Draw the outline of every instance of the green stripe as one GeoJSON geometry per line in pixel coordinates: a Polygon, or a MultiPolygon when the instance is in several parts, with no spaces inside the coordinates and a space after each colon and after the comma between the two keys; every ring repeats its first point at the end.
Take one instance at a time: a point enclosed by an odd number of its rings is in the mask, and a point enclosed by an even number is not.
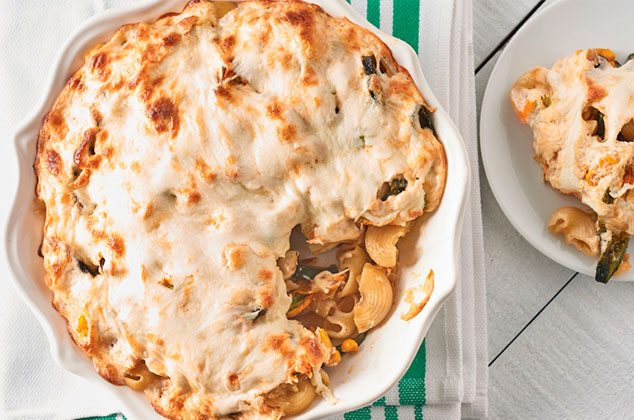
{"type": "Polygon", "coordinates": [[[398,420],[398,417],[397,406],[386,406],[384,411],[385,417],[386,420],[398,420]]]}
{"type": "Polygon", "coordinates": [[[382,397],[378,400],[373,403],[372,405],[375,406],[386,406],[386,401],[385,397],[386,396],[382,397]]]}
{"type": "MultiPolygon", "coordinates": [[[[418,0],[393,0],[393,22],[397,24],[393,24],[393,36],[401,39],[408,43],[418,53],[419,37],[419,19],[420,5],[418,0]]],[[[368,14],[369,12],[369,5],[370,1],[368,1],[368,14]]]]}
{"type": "Polygon", "coordinates": [[[399,396],[399,405],[425,405],[426,401],[425,386],[426,358],[426,349],[425,342],[424,340],[410,367],[402,379],[398,382],[399,396]]]}
{"type": "Polygon", "coordinates": [[[367,13],[366,17],[369,22],[378,28],[380,25],[380,0],[367,0],[367,13]]]}
{"type": "Polygon", "coordinates": [[[414,410],[415,420],[423,420],[423,415],[422,406],[418,405],[416,405],[414,410]]]}
{"type": "Polygon", "coordinates": [[[350,412],[344,414],[344,419],[347,420],[371,420],[371,411],[370,407],[366,407],[350,412]]]}
{"type": "MultiPolygon", "coordinates": [[[[116,414],[110,414],[112,415],[101,417],[89,417],[78,419],[79,420],[116,420],[116,414]]],[[[124,418],[125,420],[125,417],[124,418]]]]}

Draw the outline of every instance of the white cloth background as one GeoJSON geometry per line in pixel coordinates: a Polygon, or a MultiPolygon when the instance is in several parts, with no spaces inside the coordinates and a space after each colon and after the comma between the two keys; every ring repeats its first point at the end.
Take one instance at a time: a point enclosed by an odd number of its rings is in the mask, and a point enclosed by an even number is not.
{"type": "MultiPolygon", "coordinates": [[[[473,62],[471,0],[421,0],[421,17],[419,51],[426,77],[436,95],[459,127],[467,145],[472,171],[470,210],[466,214],[462,243],[461,280],[455,294],[443,308],[427,335],[427,373],[426,380],[427,406],[423,408],[424,419],[456,419],[462,417],[483,418],[487,413],[487,356],[485,284],[478,172],[475,96],[473,62]]],[[[38,100],[57,49],[78,25],[95,13],[127,2],[123,0],[69,0],[52,2],[0,0],[0,152],[4,202],[0,204],[1,223],[6,221],[10,204],[6,198],[13,197],[17,171],[13,156],[11,134],[20,119],[29,112],[38,100]]],[[[36,320],[9,285],[7,263],[0,260],[1,287],[0,298],[0,418],[14,420],[57,420],[109,414],[117,410],[110,396],[82,379],[64,371],[52,361],[44,334],[36,320]]],[[[399,408],[399,418],[414,418],[413,408],[399,408]]],[[[381,26],[388,24],[382,16],[392,3],[388,0],[381,7],[381,26]]],[[[392,392],[385,397],[388,404],[393,401],[392,392]]]]}

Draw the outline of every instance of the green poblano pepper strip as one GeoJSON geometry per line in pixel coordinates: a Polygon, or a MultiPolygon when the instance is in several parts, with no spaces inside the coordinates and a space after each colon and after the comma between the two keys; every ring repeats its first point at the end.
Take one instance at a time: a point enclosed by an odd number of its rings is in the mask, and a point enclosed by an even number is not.
{"type": "Polygon", "coordinates": [[[601,256],[597,265],[595,278],[596,282],[607,283],[619,267],[625,255],[629,241],[629,236],[624,233],[617,234],[613,233],[613,236],[606,249],[601,256]]]}
{"type": "Polygon", "coordinates": [[[400,177],[398,177],[389,182],[389,189],[381,198],[382,201],[386,201],[390,196],[399,194],[405,190],[408,184],[407,179],[400,177]]]}

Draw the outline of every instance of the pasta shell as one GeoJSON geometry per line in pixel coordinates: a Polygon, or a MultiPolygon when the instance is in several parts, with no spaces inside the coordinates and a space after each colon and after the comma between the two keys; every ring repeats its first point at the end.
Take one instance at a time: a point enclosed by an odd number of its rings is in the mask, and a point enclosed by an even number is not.
{"type": "Polygon", "coordinates": [[[286,416],[296,415],[306,410],[312,403],[316,395],[314,387],[307,378],[302,376],[296,384],[282,384],[272,391],[268,393],[265,399],[267,405],[281,409],[286,416]]]}
{"type": "Polygon", "coordinates": [[[142,362],[129,371],[124,374],[123,379],[124,383],[130,388],[138,391],[142,391],[146,389],[152,382],[160,377],[151,372],[147,367],[144,361],[140,361],[142,362]]]}
{"type": "Polygon", "coordinates": [[[549,231],[554,234],[562,234],[566,243],[573,245],[578,250],[589,256],[596,256],[599,252],[599,236],[597,232],[595,220],[593,216],[578,208],[566,206],[558,209],[552,214],[547,225],[549,231]]]}
{"type": "Polygon", "coordinates": [[[338,294],[338,297],[343,297],[351,295],[358,291],[358,278],[361,274],[364,264],[370,261],[369,257],[362,247],[358,246],[355,246],[351,249],[344,250],[338,253],[339,270],[343,271],[348,270],[348,279],[346,283],[338,294]]]}
{"type": "Polygon", "coordinates": [[[354,322],[357,327],[359,333],[365,332],[379,324],[387,315],[392,305],[393,297],[392,287],[388,280],[384,269],[368,263],[365,263],[359,282],[359,289],[361,296],[359,303],[354,308],[354,322]]]}
{"type": "Polygon", "coordinates": [[[388,226],[379,227],[369,226],[367,229],[365,239],[365,246],[368,253],[374,262],[383,267],[390,268],[395,266],[397,261],[398,251],[396,247],[397,241],[407,233],[408,226],[388,226]]]}
{"type": "Polygon", "coordinates": [[[354,307],[357,301],[357,297],[353,295],[339,301],[334,305],[332,307],[331,313],[326,317],[326,321],[324,327],[329,336],[336,339],[344,339],[350,337],[355,332],[356,326],[354,322],[354,307]]]}

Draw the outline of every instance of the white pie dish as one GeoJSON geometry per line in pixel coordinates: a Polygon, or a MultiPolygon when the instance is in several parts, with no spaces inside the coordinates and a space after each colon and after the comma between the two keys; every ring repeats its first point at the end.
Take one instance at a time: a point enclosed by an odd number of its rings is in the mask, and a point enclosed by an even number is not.
{"type": "MultiPolygon", "coordinates": [[[[436,111],[435,121],[437,130],[446,150],[449,170],[445,195],[440,207],[424,225],[424,233],[417,238],[410,236],[403,249],[402,259],[408,266],[404,266],[399,288],[396,294],[398,300],[388,321],[369,335],[358,354],[346,358],[332,373],[333,389],[339,402],[332,406],[321,400],[298,418],[306,419],[319,418],[358,408],[375,400],[387,391],[404,373],[414,356],[435,315],[454,289],[457,281],[459,239],[468,189],[469,172],[465,149],[457,129],[443,110],[436,111]],[[436,272],[436,287],[428,304],[421,314],[407,324],[398,316],[408,309],[399,292],[408,287],[420,284],[431,267],[436,272]],[[413,261],[420,249],[424,249],[424,258],[413,261]]],[[[32,167],[35,151],[35,142],[42,119],[69,77],[81,65],[83,53],[94,44],[107,38],[122,24],[140,21],[150,21],[169,11],[181,11],[185,4],[185,0],[169,0],[148,2],[107,12],[86,22],[61,49],[48,81],[45,93],[36,109],[18,128],[14,139],[18,154],[19,168],[19,184],[15,201],[7,226],[6,253],[18,291],[36,315],[46,332],[54,359],[64,368],[108,389],[117,398],[113,403],[113,411],[121,411],[130,419],[160,419],[142,394],[125,387],[113,387],[98,376],[87,357],[75,346],[67,332],[65,321],[51,306],[51,293],[44,284],[42,262],[37,252],[41,237],[42,219],[35,211],[34,193],[35,179],[32,167]]],[[[334,16],[345,16],[352,21],[373,31],[391,48],[397,61],[409,70],[428,103],[440,106],[424,79],[415,52],[404,43],[381,33],[359,17],[345,1],[320,0],[312,1],[334,16]]]]}
{"type": "MultiPolygon", "coordinates": [[[[590,0],[561,0],[542,10],[524,25],[509,43],[497,62],[488,82],[481,110],[480,125],[480,143],[482,158],[488,181],[495,197],[506,216],[525,239],[546,256],[569,269],[594,277],[598,258],[586,256],[569,245],[565,244],[562,237],[553,235],[545,228],[551,215],[557,208],[564,206],[585,207],[578,199],[558,193],[542,181],[540,164],[533,162],[532,133],[530,128],[521,124],[512,110],[509,95],[511,87],[522,74],[538,66],[549,68],[559,59],[574,54],[576,50],[592,48],[609,48],[615,52],[619,61],[632,52],[631,40],[634,35],[634,29],[626,19],[634,13],[634,3],[626,0],[609,0],[602,2],[590,0]],[[587,30],[599,23],[605,30],[597,31],[587,30]],[[560,25],[565,21],[571,24],[560,25]]],[[[611,281],[634,281],[634,269],[615,277],[611,281]]],[[[629,249],[630,255],[633,249],[631,243],[629,249]]]]}

